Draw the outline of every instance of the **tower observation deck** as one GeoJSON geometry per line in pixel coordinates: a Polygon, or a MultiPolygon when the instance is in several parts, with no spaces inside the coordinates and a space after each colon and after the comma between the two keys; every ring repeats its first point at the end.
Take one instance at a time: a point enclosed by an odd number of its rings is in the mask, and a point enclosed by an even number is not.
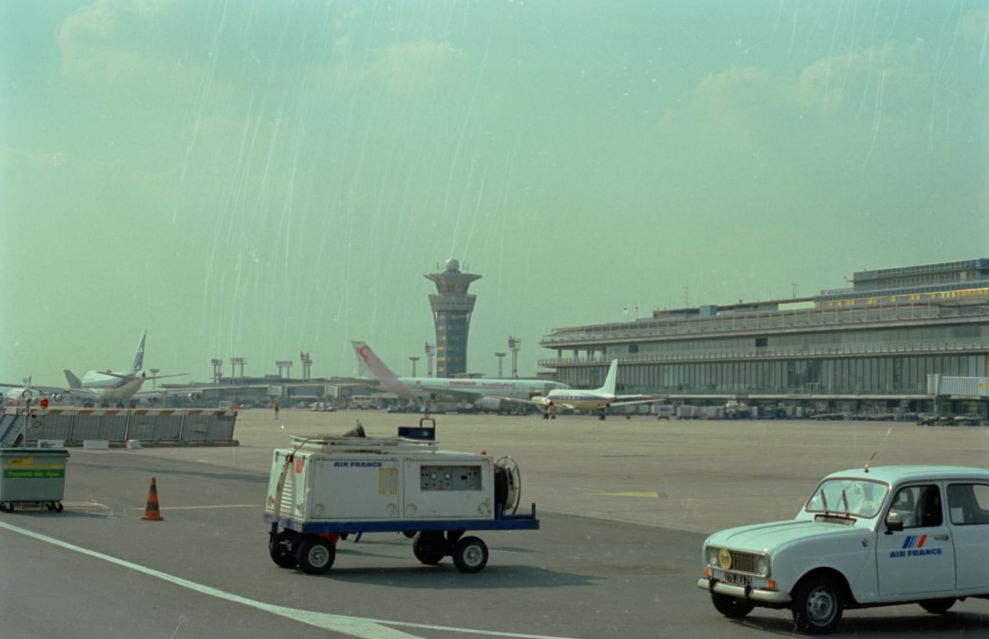
{"type": "Polygon", "coordinates": [[[436,285],[437,293],[428,296],[433,313],[436,335],[436,376],[441,377],[449,377],[467,372],[467,344],[469,324],[477,296],[467,293],[470,283],[481,278],[481,275],[461,272],[458,260],[452,258],[447,261],[443,272],[423,275],[436,285]]]}

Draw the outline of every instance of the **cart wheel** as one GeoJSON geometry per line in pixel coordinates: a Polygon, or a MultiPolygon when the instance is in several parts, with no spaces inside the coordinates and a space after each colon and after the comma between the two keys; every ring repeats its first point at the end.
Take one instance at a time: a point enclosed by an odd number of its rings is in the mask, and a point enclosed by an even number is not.
{"type": "Polygon", "coordinates": [[[54,502],[48,502],[46,505],[47,510],[50,511],[55,511],[56,507],[54,502]]]}
{"type": "Polygon", "coordinates": [[[283,531],[274,536],[269,542],[269,553],[270,557],[275,564],[282,568],[293,568],[298,565],[298,561],[295,555],[291,553],[288,541],[288,535],[283,531]]]}
{"type": "Polygon", "coordinates": [[[326,540],[316,536],[309,535],[304,538],[299,548],[297,558],[300,568],[308,574],[323,574],[329,571],[333,564],[335,557],[335,547],[326,540]]]}
{"type": "Polygon", "coordinates": [[[410,539],[415,537],[417,533],[417,531],[411,530],[405,530],[407,531],[402,531],[402,533],[406,538],[410,538],[410,539]]]}
{"type": "Polygon", "coordinates": [[[486,565],[489,553],[486,545],[480,538],[468,536],[461,539],[457,543],[453,552],[453,559],[456,566],[461,572],[468,573],[475,573],[481,571],[486,565]]]}
{"type": "Polygon", "coordinates": [[[7,507],[6,502],[0,502],[0,512],[5,512],[7,511],[7,507]]]}
{"type": "Polygon", "coordinates": [[[55,511],[58,512],[62,512],[64,509],[62,502],[58,501],[60,502],[55,502],[55,511]]]}
{"type": "Polygon", "coordinates": [[[14,512],[14,506],[13,502],[8,501],[0,503],[0,510],[8,512],[14,512]]]}
{"type": "Polygon", "coordinates": [[[439,563],[445,555],[443,548],[444,542],[442,538],[442,533],[432,532],[428,533],[424,532],[417,535],[413,544],[413,553],[420,562],[427,565],[435,565],[439,563]]]}

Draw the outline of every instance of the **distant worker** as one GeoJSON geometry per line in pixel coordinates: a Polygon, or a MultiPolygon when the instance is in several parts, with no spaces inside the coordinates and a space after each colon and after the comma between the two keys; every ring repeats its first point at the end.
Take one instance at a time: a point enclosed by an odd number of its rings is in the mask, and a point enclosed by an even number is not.
{"type": "Polygon", "coordinates": [[[273,406],[274,418],[277,420],[279,416],[279,406],[278,402],[274,402],[273,406]]]}

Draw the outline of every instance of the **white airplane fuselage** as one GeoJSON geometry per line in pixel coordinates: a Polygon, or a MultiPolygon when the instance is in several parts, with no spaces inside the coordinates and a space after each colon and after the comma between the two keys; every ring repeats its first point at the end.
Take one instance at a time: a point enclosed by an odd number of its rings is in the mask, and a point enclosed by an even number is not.
{"type": "Polygon", "coordinates": [[[138,374],[126,373],[116,373],[124,377],[116,377],[93,371],[89,371],[83,376],[81,390],[90,392],[103,402],[123,402],[130,398],[139,391],[145,378],[138,374]]]}
{"type": "Polygon", "coordinates": [[[548,380],[475,378],[398,377],[388,368],[365,342],[355,341],[351,343],[357,356],[380,382],[384,388],[402,397],[413,399],[436,399],[442,395],[479,400],[486,398],[513,398],[526,401],[533,397],[549,394],[556,389],[569,388],[568,385],[548,380]]]}
{"type": "Polygon", "coordinates": [[[559,385],[558,383],[539,380],[514,380],[474,378],[423,378],[399,377],[395,379],[413,395],[420,398],[430,398],[442,393],[468,395],[480,397],[515,397],[527,399],[534,396],[551,392],[559,385]]]}
{"type": "Polygon", "coordinates": [[[554,390],[543,397],[548,405],[563,406],[575,410],[591,411],[606,408],[615,401],[615,396],[603,394],[593,391],[585,391],[570,389],[564,390],[554,390]]]}

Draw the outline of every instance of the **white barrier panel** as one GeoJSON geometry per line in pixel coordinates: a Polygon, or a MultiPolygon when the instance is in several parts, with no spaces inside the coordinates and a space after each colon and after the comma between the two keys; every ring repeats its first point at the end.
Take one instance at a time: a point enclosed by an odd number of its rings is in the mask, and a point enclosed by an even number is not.
{"type": "Polygon", "coordinates": [[[124,446],[131,440],[141,446],[238,445],[233,438],[237,410],[165,409],[80,409],[58,408],[33,414],[25,433],[27,443],[43,440],[62,440],[68,445],[83,445],[88,441],[107,441],[109,446],[124,446]]]}

